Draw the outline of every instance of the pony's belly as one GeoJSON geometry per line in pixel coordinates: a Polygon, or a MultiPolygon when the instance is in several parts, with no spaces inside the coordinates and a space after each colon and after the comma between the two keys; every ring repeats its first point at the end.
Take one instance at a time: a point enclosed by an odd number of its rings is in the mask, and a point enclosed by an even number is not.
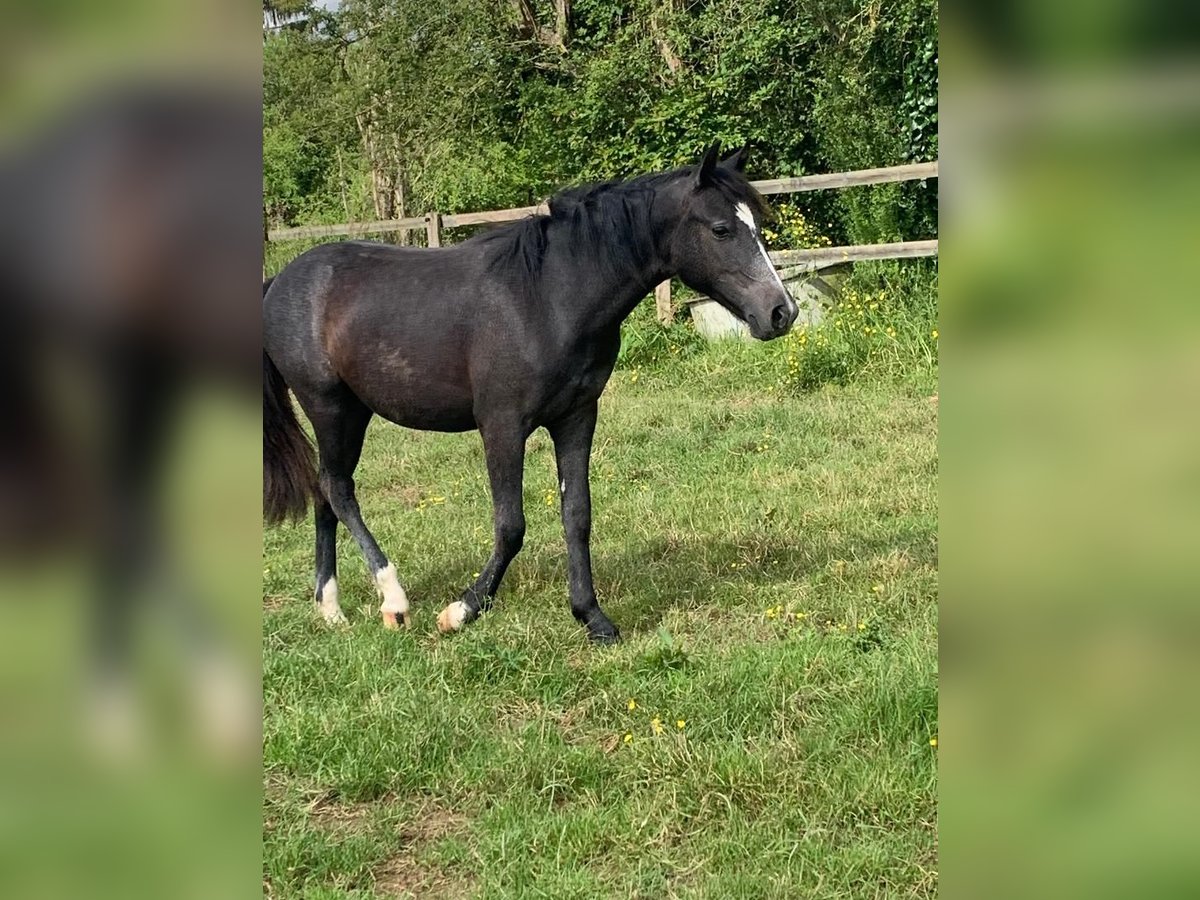
{"type": "Polygon", "coordinates": [[[411,397],[402,402],[369,404],[377,414],[401,426],[418,430],[457,432],[472,430],[477,427],[471,403],[454,403],[438,402],[437,398],[427,397],[411,397]]]}
{"type": "Polygon", "coordinates": [[[466,389],[455,384],[421,378],[393,379],[369,379],[364,383],[350,386],[357,396],[376,414],[399,425],[418,430],[457,432],[471,430],[477,427],[474,416],[472,397],[466,389]]]}

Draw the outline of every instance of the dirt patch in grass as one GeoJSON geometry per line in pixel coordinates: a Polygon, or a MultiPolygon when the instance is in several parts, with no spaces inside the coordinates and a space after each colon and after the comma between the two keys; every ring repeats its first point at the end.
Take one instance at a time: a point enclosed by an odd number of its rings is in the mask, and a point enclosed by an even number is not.
{"type": "Polygon", "coordinates": [[[474,888],[473,882],[455,875],[437,871],[423,866],[409,856],[401,854],[389,860],[375,871],[375,894],[380,897],[417,898],[465,898],[471,896],[474,888]]]}
{"type": "MultiPolygon", "coordinates": [[[[595,739],[594,728],[589,726],[590,714],[597,701],[593,699],[587,699],[564,710],[550,710],[538,702],[519,698],[501,705],[497,711],[497,724],[512,734],[518,734],[535,725],[556,729],[567,743],[576,745],[593,743],[595,739]]],[[[584,667],[582,662],[574,668],[584,667]]]]}
{"type": "Polygon", "coordinates": [[[417,508],[423,498],[430,492],[417,485],[409,484],[393,484],[383,488],[380,492],[386,498],[397,501],[405,507],[412,509],[417,508]]]}
{"type": "Polygon", "coordinates": [[[475,888],[474,881],[466,873],[451,871],[422,862],[420,858],[424,850],[442,839],[465,830],[467,818],[456,812],[436,804],[428,804],[413,814],[399,828],[402,845],[400,850],[373,869],[374,887],[375,894],[382,897],[409,897],[458,898],[470,896],[475,888]]]}
{"type": "Polygon", "coordinates": [[[539,702],[521,698],[515,698],[497,705],[496,718],[497,725],[506,731],[515,734],[519,733],[533,723],[538,721],[545,715],[545,711],[539,702]]]}
{"type": "Polygon", "coordinates": [[[271,612],[277,612],[283,609],[287,605],[295,602],[294,598],[280,595],[268,595],[263,597],[262,607],[264,611],[271,612]]]}
{"type": "Polygon", "coordinates": [[[315,795],[306,807],[307,816],[311,824],[323,830],[333,832],[347,832],[359,829],[371,815],[374,804],[360,803],[350,803],[340,800],[334,791],[325,791],[315,795]]]}
{"type": "Polygon", "coordinates": [[[736,410],[745,410],[759,407],[777,402],[777,398],[771,394],[761,390],[757,390],[753,392],[733,394],[727,401],[729,408],[736,410]]]}
{"type": "MultiPolygon", "coordinates": [[[[418,807],[409,806],[392,795],[365,802],[350,802],[333,789],[292,784],[282,777],[268,774],[264,782],[264,830],[269,833],[276,828],[281,807],[290,804],[294,810],[298,801],[308,825],[332,836],[335,843],[358,835],[373,840],[382,839],[397,850],[370,868],[369,878],[375,894],[380,897],[461,898],[471,896],[478,886],[470,873],[447,868],[429,861],[430,853],[440,840],[467,832],[467,816],[430,799],[418,807]]],[[[273,886],[264,881],[264,896],[271,896],[273,886]]]]}
{"type": "MultiPolygon", "coordinates": [[[[376,804],[346,802],[333,790],[319,787],[291,784],[282,776],[268,774],[264,782],[264,808],[268,812],[290,806],[294,810],[298,805],[310,824],[327,832],[348,832],[361,828],[369,819],[376,804]]],[[[274,817],[265,813],[265,818],[274,827],[274,817]]]]}
{"type": "Polygon", "coordinates": [[[872,571],[890,578],[895,578],[913,567],[914,561],[908,553],[900,550],[893,550],[887,555],[872,561],[872,571]]]}

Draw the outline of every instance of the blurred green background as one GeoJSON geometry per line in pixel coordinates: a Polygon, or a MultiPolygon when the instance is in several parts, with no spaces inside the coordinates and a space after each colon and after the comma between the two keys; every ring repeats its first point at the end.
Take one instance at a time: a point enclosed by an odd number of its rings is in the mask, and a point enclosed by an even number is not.
{"type": "Polygon", "coordinates": [[[1196,641],[1200,628],[1195,562],[1200,525],[1199,306],[1200,77],[1194,4],[1074,3],[958,5],[943,16],[945,177],[942,195],[948,238],[942,299],[942,580],[941,809],[943,886],[952,896],[1035,897],[1195,896],[1200,887],[1200,864],[1194,850],[1197,816],[1196,641]]]}
{"type": "MultiPolygon", "coordinates": [[[[49,472],[65,458],[79,467],[59,474],[79,518],[34,547],[0,545],[0,887],[3,897],[227,897],[260,893],[259,667],[261,530],[258,498],[260,422],[256,397],[225,374],[194,380],[176,399],[177,414],[152,502],[160,512],[157,554],[124,601],[139,608],[133,648],[119,684],[98,679],[93,657],[98,601],[98,496],[112,502],[105,512],[137,505],[105,481],[107,441],[116,434],[100,400],[110,383],[82,348],[100,346],[105,310],[88,306],[103,292],[54,293],[58,307],[24,285],[53,283],[55,274],[84,272],[110,234],[104,227],[82,236],[74,224],[104,213],[107,195],[79,176],[90,160],[112,160],[97,96],[109,100],[154,87],[167,102],[176,90],[181,108],[198,97],[260,91],[261,39],[257,9],[228,0],[201,4],[139,0],[100,4],[68,0],[34,4],[4,3],[0,15],[0,325],[5,351],[1,504],[6,526],[25,513],[32,476],[23,483],[10,454],[34,439],[18,425],[26,396],[53,420],[63,457],[41,460],[49,472]],[[31,148],[44,138],[61,157],[32,157],[48,173],[65,158],[57,189],[30,197],[22,178],[31,148]],[[205,647],[192,625],[205,618],[214,628],[205,647]],[[54,142],[75,127],[82,138],[54,142]],[[22,371],[9,350],[20,347],[22,371]]],[[[253,188],[261,160],[253,143],[240,160],[227,159],[203,173],[185,167],[178,185],[250,174],[253,188]]],[[[139,311],[160,324],[189,315],[169,298],[139,311]]],[[[124,195],[143,199],[152,178],[125,185],[124,195]]],[[[257,294],[257,246],[251,244],[250,302],[257,294]]],[[[248,198],[252,237],[258,228],[259,196],[248,198]]],[[[189,202],[166,196],[159,209],[189,202]]],[[[142,161],[149,168],[157,161],[152,147],[142,161]]]]}

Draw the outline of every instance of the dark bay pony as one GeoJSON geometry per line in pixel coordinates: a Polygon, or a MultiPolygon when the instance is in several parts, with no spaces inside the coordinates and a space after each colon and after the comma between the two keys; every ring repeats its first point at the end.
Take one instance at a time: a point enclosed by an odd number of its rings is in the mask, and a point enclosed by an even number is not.
{"type": "Polygon", "coordinates": [[[398,575],[362,520],[352,481],[369,421],[376,414],[408,428],[453,432],[478,429],[482,434],[494,507],[494,549],[476,581],[438,615],[439,631],[456,631],[490,606],[507,568],[524,541],[522,482],[526,440],[537,427],[546,427],[553,440],[559,476],[572,612],[594,641],[615,641],[620,633],[597,603],[591,575],[589,463],[598,402],[618,356],[621,323],[654,286],[673,275],[719,302],[747,323],[754,337],[765,341],[787,333],[798,311],[770,263],[757,232],[766,205],[743,176],[743,151],[719,162],[715,143],[697,166],[564,191],[549,202],[550,212],[503,227],[450,247],[426,250],[355,241],[324,245],[300,255],[264,288],[264,513],[269,522],[302,515],[313,498],[316,530],[316,602],[330,623],[344,622],[336,585],[335,532],[340,520],[360,545],[381,596],[384,626],[407,624],[409,604],[398,575]],[[320,468],[291,408],[288,387],[313,425],[320,468]]]}
{"type": "MultiPolygon", "coordinates": [[[[262,93],[196,79],[182,76],[79,84],[29,107],[31,130],[0,128],[0,545],[0,564],[72,576],[8,580],[23,587],[2,597],[71,602],[69,616],[83,612],[85,656],[78,677],[91,749],[120,754],[134,749],[148,724],[173,735],[182,723],[142,682],[147,673],[138,653],[144,625],[166,637],[191,691],[202,736],[220,751],[252,749],[260,738],[252,700],[261,693],[238,661],[212,604],[219,582],[231,593],[239,581],[196,580],[193,572],[214,566],[210,549],[195,557],[204,520],[180,516],[193,507],[168,487],[181,476],[208,485],[208,470],[185,461],[179,430],[208,395],[228,389],[252,410],[259,379],[260,320],[254,305],[262,262],[262,93]]],[[[253,547],[217,561],[231,572],[254,572],[253,547]]],[[[235,534],[254,520],[227,508],[235,534]]],[[[233,444],[254,437],[226,431],[233,444]]]]}

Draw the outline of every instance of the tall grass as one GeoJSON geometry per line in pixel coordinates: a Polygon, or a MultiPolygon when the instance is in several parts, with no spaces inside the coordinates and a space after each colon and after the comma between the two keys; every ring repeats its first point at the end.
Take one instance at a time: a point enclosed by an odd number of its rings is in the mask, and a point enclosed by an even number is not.
{"type": "Polygon", "coordinates": [[[858,264],[841,290],[839,299],[819,324],[797,327],[780,342],[779,352],[786,356],[786,368],[777,382],[779,390],[811,391],[830,383],[843,385],[860,376],[903,378],[934,372],[937,364],[937,262],[880,261],[858,264]]]}
{"type": "Polygon", "coordinates": [[[264,533],[264,889],[270,897],[765,898],[932,897],[936,892],[937,583],[936,405],[887,379],[867,377],[812,393],[771,393],[781,359],[774,344],[698,345],[683,359],[616,372],[604,395],[592,462],[593,560],[600,601],[623,629],[622,645],[592,648],[570,616],[555,466],[550,440],[540,431],[530,437],[524,484],[528,535],[491,612],[457,636],[438,636],[433,618],[469,581],[487,556],[493,524],[479,436],[411,432],[373,422],[356,477],[364,516],[397,566],[414,603],[415,627],[401,634],[380,628],[372,583],[352,538],[339,528],[339,583],[350,626],[324,628],[312,609],[312,523],[282,525],[264,533]]]}

